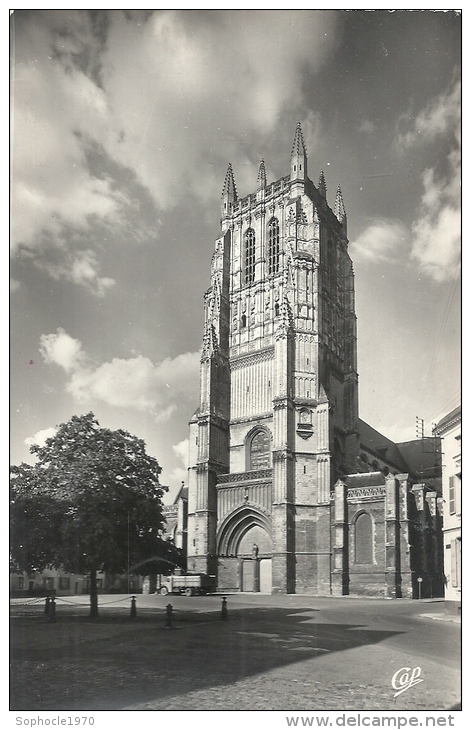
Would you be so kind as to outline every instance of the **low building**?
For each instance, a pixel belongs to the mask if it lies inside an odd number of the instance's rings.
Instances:
[[[450,613],[461,613],[461,580],[462,576],[461,559],[461,405],[442,418],[434,429],[434,434],[441,438],[442,445],[443,525],[445,601],[445,612]]]
[[[54,595],[58,596],[79,595],[88,595],[90,591],[90,578],[85,575],[76,574],[52,568],[48,568],[41,571],[36,571],[29,574],[25,572],[10,572],[10,594],[17,597],[26,596],[33,596]],[[108,592],[113,584],[113,580],[104,573],[97,573],[97,587],[99,593]]]

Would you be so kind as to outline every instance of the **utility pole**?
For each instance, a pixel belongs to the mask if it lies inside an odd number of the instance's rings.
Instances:
[[[424,439],[424,419],[422,419],[417,416],[416,417],[416,438],[419,439]]]

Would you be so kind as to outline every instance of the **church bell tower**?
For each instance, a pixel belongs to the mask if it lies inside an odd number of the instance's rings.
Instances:
[[[281,593],[342,593],[332,558],[333,505],[331,495],[337,476],[355,471],[358,448],[358,390],[353,267],[348,251],[347,218],[341,190],[338,186],[333,209],[328,205],[326,179],[321,171],[317,188],[308,176],[308,160],[300,122],[296,125],[288,175],[268,184],[264,160],[260,162],[255,192],[239,199],[231,164],[226,172],[221,201],[221,229],[212,258],[210,286],[204,297],[205,319],[200,374],[200,404],[190,422],[190,450],[188,528],[188,570],[216,575],[219,589]]]

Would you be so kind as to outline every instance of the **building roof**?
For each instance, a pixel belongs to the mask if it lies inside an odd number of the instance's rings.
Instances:
[[[359,487],[380,486],[385,484],[385,477],[383,473],[378,471],[379,472],[368,472],[352,474],[343,477],[341,481],[349,487]]]
[[[358,419],[358,429],[360,436],[360,446],[365,449],[376,454],[378,458],[396,468],[401,472],[409,472],[409,467],[395,443],[365,422],[361,419]]]
[[[441,476],[441,448],[440,439],[433,437],[427,437],[397,444],[397,447],[407,464],[409,472],[420,479],[431,479]]]
[[[437,434],[443,429],[449,426],[454,422],[461,422],[461,405],[460,405],[454,409],[443,417],[437,424],[434,429],[433,432]]]
[[[177,505],[178,502],[181,498],[185,501],[189,500],[188,499],[188,487],[182,482],[181,486],[175,497],[173,504],[173,505]]]

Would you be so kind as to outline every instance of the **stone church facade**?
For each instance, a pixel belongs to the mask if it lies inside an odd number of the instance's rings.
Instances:
[[[317,187],[308,176],[308,162],[301,127],[298,122],[291,153],[289,175],[268,184],[263,159],[259,168],[256,191],[239,199],[232,169],[228,167],[222,194],[221,229],[211,262],[211,284],[204,298],[205,320],[200,376],[200,404],[190,422],[190,461],[188,483],[188,571],[217,575],[218,589],[273,593],[348,594],[411,596],[416,592],[416,580],[429,569],[422,566],[424,551],[414,546],[424,539],[424,529],[412,527],[417,522],[434,531],[433,518],[438,519],[439,496],[419,468],[428,458],[416,454],[410,468],[412,447],[402,450],[358,418],[357,344],[353,265],[348,250],[346,210],[339,186],[333,209],[328,205],[325,176],[321,171]],[[436,592],[441,568],[434,565],[429,583]],[[431,457],[436,468],[438,455],[431,443]]]

